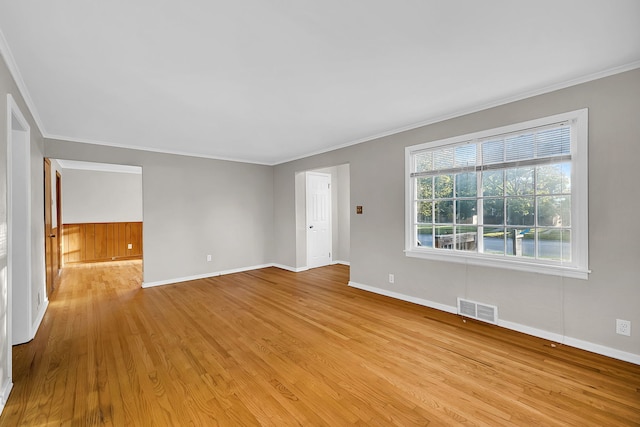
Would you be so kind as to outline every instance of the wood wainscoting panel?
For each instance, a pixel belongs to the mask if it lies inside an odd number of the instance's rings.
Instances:
[[[89,261],[98,260],[95,255],[95,247],[97,242],[95,240],[95,224],[84,224],[84,235],[83,237],[85,249],[85,258],[81,261]]]
[[[97,223],[63,224],[63,253],[64,263],[110,261],[118,259],[133,259],[142,257],[142,222],[119,222],[115,223]]]
[[[109,256],[107,240],[107,229],[109,228],[108,224],[93,224],[94,232],[93,234],[94,238],[94,259],[106,259],[110,258]]]
[[[82,224],[65,224],[62,226],[63,230],[63,261],[65,264],[79,262],[84,258],[84,254],[80,254],[84,247],[84,244],[80,244],[85,240],[80,238],[81,232],[84,228]]]

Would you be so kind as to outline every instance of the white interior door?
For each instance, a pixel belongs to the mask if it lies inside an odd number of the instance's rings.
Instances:
[[[312,268],[327,265],[331,263],[331,223],[330,219],[331,215],[331,175],[314,172],[306,172],[306,215],[307,237],[307,267]]]

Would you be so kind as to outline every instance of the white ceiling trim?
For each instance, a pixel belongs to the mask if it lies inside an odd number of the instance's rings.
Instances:
[[[327,148],[271,163],[260,162],[239,158],[232,158],[206,155],[198,153],[176,150],[164,150],[156,148],[115,143],[50,134],[43,125],[39,115],[6,40],[0,28],[0,53],[3,57],[12,76],[40,131],[44,138],[127,149],[219,160],[273,166],[359,144],[436,123],[510,103],[606,77],[635,69],[640,68],[640,61],[634,62],[555,84],[539,89],[529,91],[457,111],[408,125],[333,146]]]
[[[45,138],[54,140],[58,140],[103,146],[126,149],[144,151],[165,154],[177,155],[210,159],[235,162],[272,166],[280,163],[273,163],[273,164],[261,162],[251,161],[245,159],[221,157],[176,150],[166,150],[155,148],[142,146],[113,143],[80,138],[76,138],[45,133]]]
[[[35,106],[17,65],[13,55],[4,35],[0,28],[0,56],[3,57],[11,75],[12,76],[20,94],[27,105],[30,114],[33,118],[41,134],[45,134],[46,132],[43,123]]]
[[[407,131],[474,113],[525,99],[563,89],[580,84],[632,70],[640,68],[640,61],[636,61],[631,63],[605,70],[578,78],[555,84],[542,88],[522,93],[465,109],[460,110],[447,114],[377,134],[366,137],[350,142],[285,160],[272,164],[274,165],[281,164],[324,153],[385,137]]]
[[[281,164],[355,145],[433,124],[514,102],[595,80],[635,69],[640,68],[640,60],[631,63],[609,69],[535,90],[530,91],[476,106],[408,125],[341,144],[272,163],[250,161],[246,159],[221,157],[176,150],[164,150],[148,147],[135,146],[76,138],[59,135],[52,135],[44,132],[45,138],[54,139],[119,148],[146,151],[159,153],[194,157],[271,166],[275,166]]]
[[[211,156],[176,150],[161,150],[156,148],[136,146],[75,138],[58,135],[53,135],[43,132],[44,136],[49,139],[56,139],[119,148],[195,157],[272,166],[281,164],[355,145],[436,123],[444,121],[529,98],[606,77],[640,68],[640,60],[631,63],[598,72],[578,78],[569,80],[539,89],[521,93],[516,95],[450,113],[398,128],[391,129],[387,131],[323,149],[272,163],[259,162],[236,158],[228,158],[216,156]]]
[[[142,167],[138,166],[134,166],[117,164],[112,164],[89,162],[69,160],[54,159],[60,166],[64,170],[70,169],[77,170],[81,170],[105,172],[119,173],[142,174]]]

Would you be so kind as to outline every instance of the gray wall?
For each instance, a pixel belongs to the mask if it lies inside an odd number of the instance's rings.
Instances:
[[[144,245],[144,282],[148,284],[176,280],[218,272],[272,263],[273,221],[273,167],[150,152],[46,139],[45,154],[53,158],[139,166],[143,169],[142,184],[144,219],[143,241]],[[206,262],[206,254],[212,254],[212,262]]]
[[[143,221],[142,191],[142,174],[73,169],[64,169],[64,187],[62,193],[62,215],[65,224],[79,223],[122,222],[136,222]],[[55,178],[52,182],[52,187],[55,187]]]
[[[7,337],[8,318],[6,297],[8,293],[7,272],[7,257],[8,253],[7,240],[8,225],[7,218],[7,94],[11,94],[30,126],[30,140],[31,194],[31,216],[29,220],[31,224],[31,287],[32,323],[40,317],[45,306],[42,302],[39,307],[37,303],[37,294],[44,295],[45,290],[44,271],[44,238],[43,199],[44,191],[43,186],[38,184],[43,182],[43,139],[35,122],[7,68],[4,58],[0,58],[0,172],[0,228],[0,296],[0,363],[0,399],[8,397],[3,395],[8,390],[11,374],[7,370],[11,346]],[[27,307],[21,307],[23,311]]]
[[[351,175],[351,282],[454,308],[458,296],[498,306],[501,320],[522,330],[545,331],[575,345],[583,342],[640,355],[640,333],[628,337],[615,334],[615,318],[631,320],[633,325],[640,325],[640,262],[640,245],[621,239],[625,234],[632,233],[640,206],[636,180],[632,178],[640,153],[640,69],[538,96],[357,145],[275,166],[275,173],[275,263],[300,267],[296,262],[294,179],[296,171],[315,169],[329,165],[349,163]],[[410,258],[404,256],[404,147],[416,144],[511,124],[574,110],[589,108],[589,213],[590,267],[592,271],[589,281]],[[364,205],[364,215],[354,215],[355,205]],[[395,273],[395,284],[388,284],[388,273]]]
[[[338,185],[336,198],[339,208],[337,213],[338,221],[338,229],[337,233],[339,237],[339,241],[337,251],[338,256],[337,261],[345,263],[349,263],[350,259],[350,214],[351,210],[350,197],[350,169],[348,164],[337,166],[337,179]]]

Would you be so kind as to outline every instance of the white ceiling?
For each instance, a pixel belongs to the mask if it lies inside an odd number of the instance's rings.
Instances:
[[[84,0],[0,0],[0,52],[5,57],[45,136],[85,142],[269,164],[275,164],[491,106],[620,71],[640,67],[640,0],[538,0],[534,1],[492,0],[247,0],[229,1],[199,0],[177,1],[160,0],[112,1]]]

